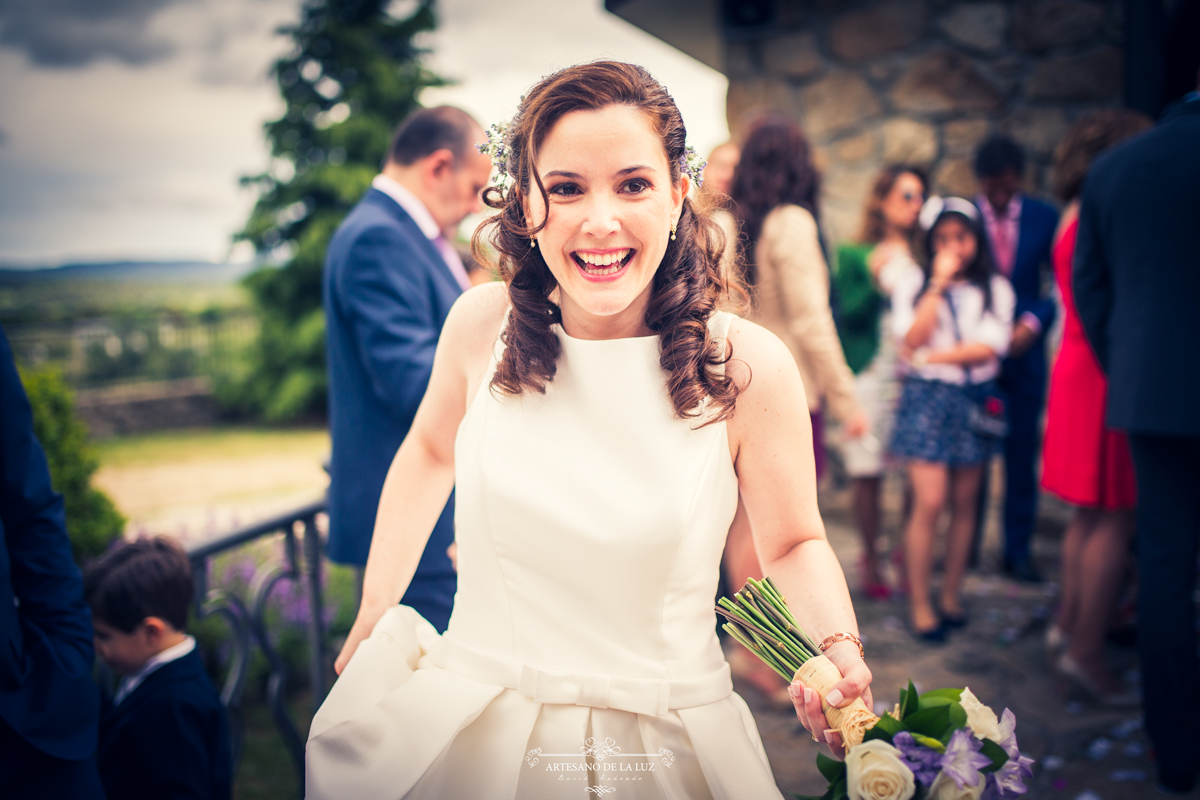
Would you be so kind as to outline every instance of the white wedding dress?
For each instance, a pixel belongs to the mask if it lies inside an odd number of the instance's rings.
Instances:
[[[456,441],[456,536],[458,544],[458,592],[447,632],[441,636],[412,609],[401,605],[387,613],[357,651],[312,722],[307,749],[307,800],[387,798],[500,799],[724,800],[780,798],[752,715],[733,687],[715,631],[713,608],[720,558],[739,495],[724,422],[701,427],[675,418],[660,365],[659,337],[593,341],[575,339],[555,328],[563,347],[556,375],[544,394],[498,395],[489,390],[490,371],[462,421]],[[723,339],[732,317],[718,312],[709,326]]]

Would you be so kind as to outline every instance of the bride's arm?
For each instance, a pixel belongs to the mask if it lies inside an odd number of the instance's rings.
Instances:
[[[429,538],[454,485],[454,441],[466,409],[469,389],[477,386],[483,375],[506,303],[502,285],[494,284],[470,290],[455,303],[448,316],[437,347],[430,381],[410,429],[391,464],[383,486],[365,572],[362,601],[356,620],[336,661],[334,670],[340,675],[360,642],[368,637],[382,615],[399,602],[412,579]]]
[[[736,319],[729,331],[734,360],[729,363],[730,374],[743,387],[729,429],[741,497],[751,525],[756,549],[765,574],[775,579],[802,628],[818,643],[836,632],[859,633],[843,571],[829,544],[817,504],[815,464],[811,423],[801,377],[787,348],[773,335],[754,324]],[[843,706],[861,694],[871,707],[870,673],[853,642],[835,642],[825,653],[838,667],[845,678],[826,696],[832,705]],[[817,715],[811,715],[802,699],[797,705],[800,718],[819,734],[827,727],[816,702]]]

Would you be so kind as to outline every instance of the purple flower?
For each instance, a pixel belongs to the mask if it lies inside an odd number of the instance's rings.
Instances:
[[[1009,709],[1005,709],[1000,721],[1001,739],[998,743],[1005,751],[1009,759],[998,771],[989,777],[987,796],[991,798],[1000,798],[1020,795],[1027,792],[1023,778],[1033,778],[1032,767],[1034,760],[1022,755],[1019,750],[1015,733],[1016,722],[1015,715]]]
[[[1000,720],[999,727],[1001,738],[997,743],[1006,751],[1010,758],[1015,757],[1019,752],[1015,733],[1016,723],[1015,715],[1007,707],[1003,713]]]
[[[941,767],[955,782],[960,789],[978,785],[981,777],[980,770],[993,762],[979,752],[983,744],[973,734],[970,729],[964,728],[954,731],[944,754],[941,759]]]
[[[928,786],[934,781],[941,765],[942,755],[932,749],[916,743],[910,732],[902,731],[893,736],[893,744],[900,753],[903,761],[911,770],[918,783]]]
[[[989,800],[998,800],[1002,798],[1010,798],[1024,794],[1028,791],[1023,779],[1033,777],[1032,769],[1033,759],[1018,754],[1011,758],[998,771],[988,776],[988,785],[984,795]]]

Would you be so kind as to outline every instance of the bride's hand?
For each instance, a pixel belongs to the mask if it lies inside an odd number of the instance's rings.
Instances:
[[[334,664],[335,673],[340,676],[361,642],[370,636],[376,624],[388,608],[373,608],[363,604],[360,608],[355,620],[343,646]]]
[[[837,642],[825,651],[825,655],[839,669],[843,677],[826,696],[825,700],[835,707],[845,707],[861,696],[868,709],[873,709],[873,697],[870,687],[872,676],[869,669],[860,657],[857,645],[850,641]],[[844,757],[844,746],[840,734],[830,727],[823,712],[821,698],[816,692],[797,680],[788,687],[799,720],[818,742],[824,741],[836,759]]]

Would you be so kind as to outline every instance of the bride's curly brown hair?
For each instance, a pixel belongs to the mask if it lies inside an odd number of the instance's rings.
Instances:
[[[499,212],[476,230],[472,243],[475,257],[490,262],[484,241],[495,250],[495,269],[508,287],[512,311],[501,338],[506,347],[491,382],[491,388],[513,396],[532,389],[542,394],[555,376],[561,345],[551,326],[562,322],[561,310],[550,298],[557,284],[539,249],[530,248],[530,239],[545,227],[546,220],[532,228],[526,218],[527,197],[535,185],[549,214],[551,205],[535,163],[540,147],[559,119],[570,112],[624,105],[643,111],[663,143],[673,184],[678,185],[685,162],[685,126],[671,95],[642,67],[620,62],[602,61],[566,68],[541,80],[526,94],[507,130],[507,169],[512,181],[507,191],[494,186],[484,193],[484,203]],[[723,368],[733,353],[727,344],[722,348],[709,333],[708,319],[730,291],[719,267],[725,235],[704,209],[685,197],[674,241],[670,241],[652,284],[652,293],[644,318],[645,325],[660,336],[660,364],[667,376],[667,387],[677,418],[697,418],[703,413],[705,424],[727,419],[733,414],[738,388]]]

